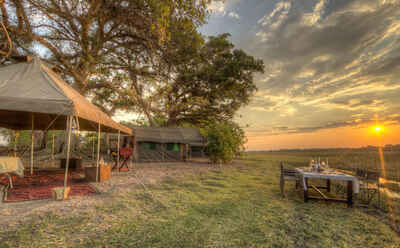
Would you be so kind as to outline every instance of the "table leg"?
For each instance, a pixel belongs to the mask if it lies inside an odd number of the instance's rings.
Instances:
[[[353,205],[353,181],[348,181],[347,188],[347,199],[348,207],[352,207]]]
[[[331,190],[331,180],[329,179],[328,178],[326,183],[328,184],[326,184],[327,190],[327,192],[330,192]]]
[[[304,185],[305,183],[304,188],[304,202],[308,202],[308,180],[306,177],[304,180]]]

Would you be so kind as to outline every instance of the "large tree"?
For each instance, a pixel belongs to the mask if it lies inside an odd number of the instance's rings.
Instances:
[[[253,79],[254,73],[263,71],[263,63],[242,51],[234,48],[227,34],[205,39],[198,31],[198,27],[206,22],[208,0],[72,0],[4,0],[1,4],[1,19],[12,40],[18,49],[13,50],[25,55],[37,51],[45,51],[45,59],[54,65],[56,70],[77,89],[110,114],[119,109],[137,113],[143,113],[150,125],[157,125],[161,119],[164,125],[173,126],[185,123],[203,125],[211,120],[227,120],[232,118],[237,109],[248,103],[250,97],[256,89]]]
[[[181,0],[81,0],[4,0],[1,4],[2,20],[9,33],[14,37],[36,44],[35,48],[41,47],[47,50],[46,56],[48,61],[57,66],[60,73],[77,89],[82,93],[89,93],[92,89],[113,88],[112,82],[98,82],[95,77],[99,72],[98,66],[114,66],[113,61],[108,59],[119,55],[120,51],[128,48],[132,51],[144,51],[148,54],[154,53],[166,38],[169,15],[180,15],[200,21],[204,18],[205,5],[209,1]],[[28,54],[33,52],[26,49]]]
[[[229,35],[225,34],[205,39],[199,34],[195,26],[182,22],[175,22],[172,38],[164,43],[159,58],[148,67],[142,67],[140,73],[135,72],[135,67],[127,67],[125,71],[118,75],[117,80],[128,86],[121,94],[113,98],[106,94],[116,94],[105,90],[102,99],[108,101],[110,105],[117,99],[118,104],[126,104],[127,109],[144,113],[151,125],[157,125],[152,119],[165,120],[162,124],[168,126],[177,126],[187,123],[199,126],[203,126],[212,121],[218,120],[223,121],[232,119],[238,109],[249,102],[251,96],[257,90],[254,81],[254,74],[263,71],[263,60],[258,60],[239,49],[235,49],[233,44],[229,41]]]
[[[181,40],[177,40],[176,50],[167,55],[169,60],[173,60],[172,65],[171,74],[169,74],[169,83],[159,89],[158,96],[163,100],[161,105],[162,109],[161,114],[168,120],[167,125],[178,125],[185,122],[200,125],[205,124],[213,120],[228,120],[232,119],[237,110],[244,105],[248,104],[250,98],[257,88],[254,82],[254,74],[258,72],[263,72],[263,61],[246,54],[243,50],[235,49],[233,44],[229,40],[229,34],[224,34],[214,37],[209,37],[206,42],[201,42],[193,49],[187,48],[188,44]]]

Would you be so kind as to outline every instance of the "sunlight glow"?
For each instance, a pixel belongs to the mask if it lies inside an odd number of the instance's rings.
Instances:
[[[384,127],[381,125],[376,125],[372,127],[372,130],[376,133],[380,134],[382,131],[383,133]]]

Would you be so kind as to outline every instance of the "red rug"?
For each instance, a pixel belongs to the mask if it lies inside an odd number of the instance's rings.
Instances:
[[[16,202],[47,199],[52,198],[52,188],[59,187],[63,187],[64,183],[64,171],[59,170],[57,171],[38,171],[33,174],[35,175],[26,175],[23,179],[17,176],[13,176],[13,189],[8,189],[7,198],[3,199],[3,202]],[[68,185],[71,189],[69,196],[95,194],[96,190],[88,184],[86,180],[79,175],[79,171],[75,171],[70,173],[68,177]],[[2,178],[0,182],[4,184],[8,182],[8,178]]]

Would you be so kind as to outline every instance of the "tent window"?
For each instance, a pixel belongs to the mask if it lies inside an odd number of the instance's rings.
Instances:
[[[149,143],[145,142],[147,143],[142,143],[141,146],[143,150],[156,150],[156,143]]]
[[[168,143],[167,146],[167,151],[179,151],[179,145],[174,143]]]
[[[203,150],[201,146],[191,146],[191,151],[194,152],[201,152]]]

